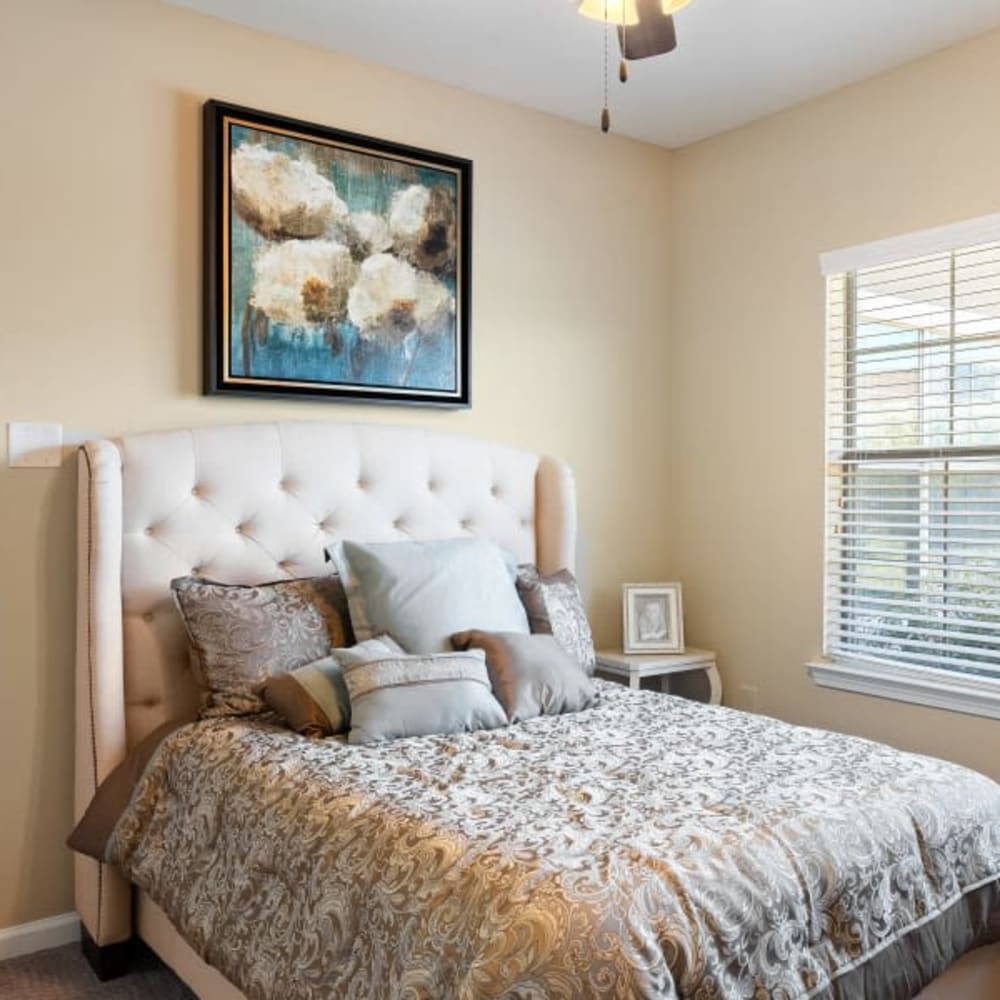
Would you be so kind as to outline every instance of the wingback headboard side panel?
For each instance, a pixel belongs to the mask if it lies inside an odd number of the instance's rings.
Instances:
[[[544,456],[540,458],[536,476],[536,564],[542,573],[551,574],[563,568],[576,572],[577,524],[577,505],[575,481],[571,468],[560,460]]]
[[[513,553],[517,560],[536,562],[546,573],[574,563],[576,512],[572,475],[562,462],[468,437],[413,428],[322,422],[290,422],[212,427],[128,436],[114,442],[89,442],[81,466],[81,515],[96,526],[88,534],[92,549],[81,558],[81,621],[78,716],[78,802],[85,806],[95,786],[132,746],[161,722],[193,713],[199,699],[183,628],[169,593],[170,579],[190,574],[230,583],[253,583],[325,573],[323,547],[343,537],[376,541],[486,536]],[[86,719],[93,700],[104,712],[95,725]]]
[[[122,489],[120,453],[112,443],[105,441],[88,443],[78,454],[77,606],[74,816],[79,820],[97,788],[126,753],[121,577]],[[131,937],[131,887],[116,869],[79,854],[74,856],[74,884],[76,908],[89,935],[100,947]]]

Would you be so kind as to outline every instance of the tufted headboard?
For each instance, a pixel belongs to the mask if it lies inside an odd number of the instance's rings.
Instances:
[[[79,817],[98,785],[134,745],[163,721],[193,712],[198,700],[183,629],[169,592],[169,580],[189,573],[224,582],[247,583],[322,574],[324,546],[342,537],[376,541],[482,535],[546,572],[573,566],[576,537],[575,491],[570,469],[557,460],[467,437],[408,428],[338,423],[292,422],[210,427],[89,442],[81,449],[79,467],[76,812]],[[99,946],[131,935],[129,887],[108,867],[77,857],[76,904],[89,934]]]

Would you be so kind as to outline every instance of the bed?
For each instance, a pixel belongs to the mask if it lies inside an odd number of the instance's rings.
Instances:
[[[784,986],[772,996],[876,996],[875,951],[891,957],[899,997],[926,987],[927,999],[1000,997],[1000,871],[990,867],[1000,834],[1000,788],[971,772],[866,743],[663,696],[605,687],[597,710],[541,720],[492,734],[409,741],[354,758],[341,745],[307,745],[274,724],[219,720],[181,728],[158,749],[118,837],[135,885],[114,865],[77,855],[74,887],[87,952],[99,974],[112,974],[134,939],[143,940],[203,998],[366,995],[686,996],[684,982],[711,983],[698,996],[741,997],[745,975],[709,949],[664,920],[673,906],[691,928],[753,951],[768,937],[767,963]],[[457,435],[385,426],[304,422],[202,428],[89,442],[80,454],[76,813],[82,815],[102,782],[136,745],[166,720],[191,717],[198,703],[185,637],[169,594],[169,580],[187,573],[238,584],[321,574],[324,545],[343,536],[373,541],[484,536],[544,573],[575,566],[576,518],[573,475],[557,460]],[[173,877],[131,845],[158,837],[161,851],[185,810],[217,812],[248,760],[257,761],[261,781],[299,769],[320,783],[339,772],[323,803],[350,844],[367,843],[384,854],[366,865],[355,858],[349,912],[309,910],[309,931],[277,927],[298,905],[295,879],[277,878],[278,867],[296,863],[292,852],[254,862],[267,876],[245,901],[256,931],[232,917],[229,952],[211,937],[224,922],[201,881],[202,906],[174,888],[188,870],[212,868],[210,836],[180,859]],[[794,920],[775,933],[773,913],[754,896],[748,919],[733,919],[740,893],[765,884],[779,898],[813,885],[842,843],[857,836],[875,865],[895,836],[932,860],[899,856],[881,881],[876,920],[841,914],[841,946],[913,906],[902,931],[846,957],[827,948],[831,908],[805,890],[811,968],[781,980],[798,947]],[[849,759],[873,797],[891,785],[892,799],[879,799],[865,831],[855,818],[836,831],[820,809],[794,842],[771,837],[753,857],[737,851],[715,869],[691,847],[709,831],[654,822],[658,815],[714,817],[731,842],[736,821],[761,829],[752,783],[720,772],[721,760],[738,769],[741,758],[753,757],[771,809],[793,809],[794,788],[826,771],[829,794],[861,794],[846,787]],[[426,885],[426,906],[411,916],[405,957],[386,921],[404,887],[392,842],[432,843],[435,858],[477,847]],[[291,987],[252,956],[289,943],[309,975]],[[336,978],[314,954],[332,934],[358,965],[349,979]],[[390,979],[366,980],[363,957],[398,964]],[[319,812],[297,791],[293,826],[306,828]],[[932,831],[951,822],[964,834],[942,834],[949,863],[935,856]],[[465,883],[477,871],[476,883],[503,887],[487,898]],[[529,812],[546,843],[528,845]],[[646,812],[639,816],[623,787],[641,795]],[[666,779],[682,772],[692,778],[681,792]],[[447,799],[456,811],[447,823],[436,813]],[[349,945],[359,919],[367,922],[356,949]],[[527,794],[543,774],[546,793]],[[796,846],[828,838],[825,850]],[[790,884],[766,874],[771,862]],[[495,781],[495,799],[480,796]],[[518,799],[517,811],[496,806]]]

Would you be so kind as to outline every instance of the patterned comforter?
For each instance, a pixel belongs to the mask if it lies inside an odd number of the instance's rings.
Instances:
[[[210,720],[178,729],[155,751],[104,851],[160,905],[194,948],[254,999],[594,997],[718,998],[909,997],[965,949],[1000,936],[1000,786],[972,771],[870,742],[603,683],[599,705],[578,714],[536,719],[501,730],[367,746],[308,740],[261,720]]]

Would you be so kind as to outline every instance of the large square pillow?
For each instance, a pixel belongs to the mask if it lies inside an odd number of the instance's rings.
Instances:
[[[596,668],[596,657],[592,634],[576,579],[569,570],[564,569],[550,575],[541,575],[535,566],[525,564],[517,568],[517,590],[527,614],[531,633],[551,634],[561,647],[590,673]]]
[[[290,671],[269,677],[259,687],[258,692],[269,707],[282,717],[291,728],[305,736],[322,737],[340,734],[348,730],[350,723],[350,701],[343,675],[341,660],[349,656],[373,659],[380,657],[387,657],[405,652],[388,636],[380,636],[347,649],[336,649],[328,656]]]
[[[341,660],[351,705],[350,744],[365,744],[400,738],[497,728],[508,723],[504,711],[492,692],[483,652],[479,649],[466,652],[428,655],[398,655],[370,660],[349,651]]]
[[[453,635],[452,641],[455,648],[461,650],[481,649],[485,653],[488,672],[495,697],[500,701],[510,722],[517,722],[543,715],[560,714],[579,711],[592,705],[596,700],[596,690],[584,667],[563,650],[552,635],[542,634],[493,633],[480,630],[471,630]]]
[[[188,635],[195,662],[205,692],[201,717],[254,714],[267,709],[256,688],[269,677],[326,657],[334,648],[351,646],[353,639],[343,586],[337,576],[330,576],[281,581],[250,586],[222,584],[189,576],[172,580],[171,589]]]
[[[427,654],[451,650],[450,635],[470,628],[529,633],[527,616],[516,592],[512,563],[495,544],[486,540],[461,538],[438,541],[363,544],[346,540],[332,547],[329,552],[345,585],[353,628],[359,642],[381,633],[390,633],[408,653]]]

